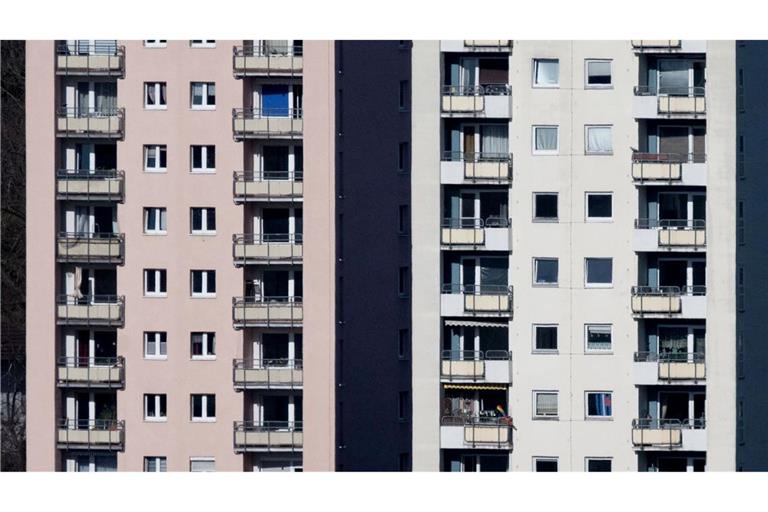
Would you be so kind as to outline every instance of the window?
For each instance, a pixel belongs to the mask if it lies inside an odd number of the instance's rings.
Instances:
[[[193,48],[215,48],[215,45],[216,41],[214,40],[190,40],[190,46]]]
[[[167,40],[144,40],[144,46],[147,48],[163,48],[167,47]]]
[[[612,415],[612,392],[586,392],[586,418],[610,418]]]
[[[216,285],[215,270],[191,270],[191,295],[194,297],[215,297]]]
[[[598,222],[603,221],[603,222],[612,220],[612,193],[588,193],[586,195],[586,221]]]
[[[144,332],[144,357],[148,359],[167,359],[167,332]]]
[[[208,173],[215,172],[216,163],[215,162],[215,145],[191,145],[191,172]]]
[[[215,472],[215,459],[211,457],[196,457],[194,458],[190,458],[190,472]]]
[[[550,457],[534,457],[533,462],[535,472],[558,472],[558,458]]]
[[[550,88],[555,88],[559,86],[559,59],[533,59],[533,87]]]
[[[398,334],[398,358],[402,360],[407,360],[408,358],[410,349],[409,346],[410,345],[409,340],[410,338],[409,329],[399,329]]]
[[[398,286],[398,293],[400,297],[407,297],[409,293],[410,283],[409,271],[409,267],[399,267]]]
[[[398,417],[400,421],[406,421],[409,416],[409,408],[408,391],[400,391],[398,395]]]
[[[167,294],[166,269],[144,269],[144,296],[149,297],[165,297]]]
[[[612,126],[585,126],[585,154],[612,154]]]
[[[534,285],[557,285],[558,281],[558,259],[554,258],[534,258]]]
[[[555,391],[534,391],[534,419],[551,418],[557,418],[558,414],[558,393]]]
[[[166,172],[167,164],[166,145],[144,145],[144,170],[147,172]]]
[[[404,173],[409,171],[409,146],[407,142],[399,143],[398,150],[398,171]]]
[[[409,107],[409,81],[405,80],[401,80],[399,83],[399,109],[402,111],[407,111]]]
[[[215,109],[215,83],[209,82],[192,82],[191,85],[190,98],[191,108],[201,110],[211,110]]]
[[[205,207],[192,207],[190,211],[191,218],[190,223],[191,227],[190,228],[192,234],[201,235],[199,234],[210,235],[216,233],[216,223],[215,208]]]
[[[534,325],[534,351],[556,351],[558,347],[557,344],[557,333],[558,329],[556,325]]]
[[[558,217],[558,193],[533,193],[534,202],[534,208],[533,217],[534,221],[557,221]]]
[[[585,287],[608,287],[612,286],[612,258],[585,258]]]
[[[144,99],[145,97],[144,105],[146,109],[167,109],[166,92],[166,82],[144,82]]]
[[[166,457],[152,456],[145,456],[144,459],[144,472],[167,472],[167,461]]]
[[[533,126],[533,153],[541,155],[553,155],[558,153],[559,147],[558,137],[559,127],[557,126]]]
[[[193,332],[191,335],[191,359],[215,359],[215,332]]]
[[[410,227],[410,214],[408,205],[400,205],[398,212],[398,230],[399,234],[405,234],[409,233]]]
[[[585,88],[612,88],[612,60],[607,60],[587,59],[585,62]]]
[[[167,394],[144,394],[144,421],[159,421],[163,422],[167,420],[166,408],[167,402]]]
[[[167,233],[167,213],[166,208],[160,207],[146,207],[143,209],[144,213],[144,233],[154,235],[163,235]]]
[[[588,472],[612,472],[612,459],[608,458],[594,458],[587,457],[585,460],[585,470]]]
[[[192,421],[208,422],[215,421],[215,394],[191,394],[191,417]]]
[[[608,324],[587,324],[585,327],[585,348],[587,352],[604,352],[612,350],[612,325]]]

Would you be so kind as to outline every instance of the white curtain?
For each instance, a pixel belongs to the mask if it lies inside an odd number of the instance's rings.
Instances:
[[[557,127],[537,127],[535,130],[535,149],[541,151],[556,151],[558,147],[558,131]]]
[[[587,151],[593,153],[608,153],[612,152],[612,132],[611,127],[587,127]]]
[[[202,102],[203,94],[203,84],[198,82],[192,84],[192,93],[193,101],[192,101],[194,105],[202,105],[203,101]]]
[[[534,72],[535,82],[536,85],[551,86],[556,86],[559,82],[559,61],[552,59],[547,60],[543,59],[541,60],[536,60]]]
[[[553,416],[558,414],[558,396],[554,393],[540,393],[536,395],[536,411],[538,415],[551,415]]]
[[[75,231],[78,235],[82,235],[90,233],[90,214],[88,208],[84,207],[76,207],[75,214]]]
[[[74,272],[73,294],[78,300],[84,296],[80,290],[82,282],[82,267],[75,267]]]
[[[508,130],[506,126],[502,125],[485,125],[481,127],[481,153],[490,154],[508,154],[508,138],[507,134]]]

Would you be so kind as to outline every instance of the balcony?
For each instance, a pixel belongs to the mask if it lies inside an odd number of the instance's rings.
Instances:
[[[64,107],[58,110],[57,115],[56,136],[61,137],[111,138],[124,138],[124,121],[125,113],[124,109],[104,110],[73,108]]]
[[[124,445],[125,422],[121,420],[115,420],[85,419],[81,420],[65,419],[60,419],[57,424],[57,448],[71,450],[112,450],[123,451]]]
[[[123,388],[125,381],[125,363],[123,357],[62,357],[58,359],[57,372],[57,386],[64,387],[113,388]]]
[[[631,40],[633,50],[637,53],[706,53],[706,41],[688,40]]]
[[[441,382],[484,382],[509,384],[511,376],[511,352],[502,350],[470,351],[443,350],[441,358]]]
[[[707,186],[707,167],[705,154],[692,153],[687,154],[634,152],[632,159],[632,178],[639,185],[645,184],[658,185]]]
[[[269,77],[301,77],[303,70],[303,47],[296,45],[264,48],[257,46],[233,46],[233,69],[235,77],[239,78],[252,76]]]
[[[116,201],[122,202],[124,198],[124,185],[125,179],[123,171],[111,170],[59,169],[56,173],[56,199],[61,200],[73,200]]]
[[[512,180],[512,154],[504,153],[469,153],[445,151],[441,163],[441,184],[447,185],[452,184],[471,184],[475,183],[490,184],[510,184]]]
[[[636,252],[657,252],[661,251],[676,252],[695,252],[704,251],[706,247],[706,222],[702,219],[636,219],[633,244]]]
[[[235,389],[241,390],[252,389],[273,389],[286,390],[301,389],[303,385],[303,369],[301,360],[287,359],[264,359],[260,360],[246,359],[235,359],[233,363],[233,381]]]
[[[281,171],[243,171],[233,173],[233,194],[235,202],[246,202],[257,201],[264,202],[301,201],[303,196],[303,172],[293,173]]]
[[[440,42],[441,51],[448,52],[508,52],[512,50],[513,44],[513,40],[444,40]]]
[[[706,111],[705,87],[681,87],[655,89],[648,86],[636,86],[634,90],[633,111],[633,116],[637,119],[700,119],[705,117]]]
[[[441,449],[463,449],[472,448],[481,449],[512,450],[513,446],[512,425],[512,419],[508,417],[496,417],[448,416],[441,417],[440,444]]]
[[[694,385],[703,383],[706,379],[705,353],[673,353],[635,352],[634,357],[634,381],[636,385],[648,385],[679,384]]]
[[[441,229],[441,246],[445,249],[465,250],[469,249],[476,250],[509,251],[511,246],[511,240],[510,219],[498,217],[489,217],[488,219],[460,218],[443,218]]]
[[[235,421],[234,426],[234,448],[236,452],[289,452],[302,450],[303,442],[302,422],[274,421],[261,422],[249,421]]]
[[[251,327],[300,327],[303,322],[303,306],[300,297],[271,297],[262,299],[261,297],[247,296],[247,297],[233,297],[233,323],[236,328]]]
[[[444,116],[455,117],[507,118],[511,116],[512,105],[511,88],[506,84],[489,84],[481,86],[458,86],[448,85],[443,87],[442,98],[442,112]]]
[[[57,261],[61,262],[82,263],[96,263],[123,264],[124,258],[124,233],[71,233],[65,232],[58,235],[57,240]]]
[[[301,138],[303,131],[303,114],[302,109],[286,108],[265,109],[255,108],[235,108],[232,113],[233,133],[235,140],[252,139],[288,139]]]
[[[645,418],[632,420],[632,442],[635,450],[673,450],[696,451],[706,451],[707,446],[706,423],[704,419],[666,419]]]
[[[632,296],[631,305],[633,314],[637,317],[660,318],[684,318],[697,319],[706,318],[706,286],[686,286],[682,287],[672,286],[637,286],[632,288]]]
[[[95,45],[75,43],[59,43],[56,49],[56,74],[63,75],[75,75],[106,76],[123,78],[125,74],[125,47],[112,44],[99,44]]]
[[[302,234],[285,234],[239,234],[233,235],[233,257],[235,265],[258,264],[301,264],[303,256]]]
[[[58,295],[57,300],[57,324],[66,325],[122,326],[124,322],[124,297],[115,295],[89,295],[85,296],[65,295]]]
[[[513,287],[504,285],[476,285],[444,284],[441,297],[441,315],[446,316],[497,316],[512,317]]]

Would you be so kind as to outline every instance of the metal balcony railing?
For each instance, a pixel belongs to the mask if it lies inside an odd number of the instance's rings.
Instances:
[[[682,313],[682,302],[681,298],[684,296],[702,296],[706,295],[706,286],[697,285],[680,287],[676,286],[635,286],[631,288],[632,298],[631,304],[633,313],[641,315],[646,314],[658,314],[669,315]]]
[[[474,51],[483,50],[510,51],[513,45],[512,40],[464,40],[464,46],[469,50],[476,50]]]
[[[468,217],[454,218],[443,218],[441,225],[441,244],[447,246],[467,246],[478,247],[486,244],[484,228],[509,228],[511,224],[511,219],[497,216],[492,216],[485,219]]]
[[[58,169],[56,173],[57,186],[56,191],[57,199],[64,200],[79,200],[118,201],[122,202],[124,198],[125,175],[123,170],[98,170],[76,169]]]
[[[513,159],[512,154],[508,153],[472,152],[468,153],[459,151],[443,151],[442,160],[446,162],[462,162],[464,169],[464,178],[471,181],[494,182],[500,182],[504,183],[512,181],[512,168]]]
[[[511,315],[513,308],[513,287],[510,285],[493,285],[483,284],[479,285],[457,284],[445,283],[442,287],[442,294],[462,294],[464,299],[464,311],[468,313],[477,314],[488,314]]]
[[[443,350],[441,354],[441,376],[450,380],[466,380],[468,379],[480,381],[485,379],[487,374],[486,361],[511,361],[511,352],[503,350],[473,351],[461,350]]]
[[[671,183],[682,179],[682,164],[706,163],[706,153],[687,153],[683,154],[671,153],[660,153],[640,152],[634,151],[632,157],[632,176],[634,180],[642,182],[647,181],[666,181]]]
[[[285,326],[289,327],[303,325],[303,309],[302,300],[300,296],[277,297],[273,296],[269,297],[246,296],[244,297],[233,297],[232,307],[233,311],[233,322],[236,327],[261,326]]]
[[[103,387],[112,388],[121,387],[124,383],[124,376],[125,362],[122,356],[116,357],[62,357],[58,358],[57,377],[57,382],[60,386],[81,387]]]
[[[281,233],[277,234],[233,234],[233,258],[236,264],[261,263],[299,263],[303,258],[302,234]]]
[[[508,416],[499,417],[485,416],[453,415],[441,417],[441,426],[463,427],[463,439],[465,447],[492,448],[511,450],[513,446],[513,439],[512,432],[514,428],[512,418]]]
[[[265,109],[259,108],[234,108],[232,112],[233,132],[235,138],[257,138],[261,137],[268,138],[274,137],[285,138],[297,138],[302,136],[303,128],[303,110],[299,108],[278,107]]]
[[[98,325],[121,326],[124,321],[124,296],[112,295],[69,295],[63,294],[56,297],[57,312],[57,323],[61,324],[84,325]]]
[[[684,295],[689,296],[702,296],[706,295],[706,286],[702,285],[696,285],[692,286],[632,286],[632,294],[638,296],[680,296]]]
[[[124,77],[125,69],[125,48],[114,43],[88,44],[77,42],[70,43],[62,42],[56,45],[56,74],[73,75],[91,75]]]
[[[303,45],[244,45],[233,47],[233,68],[235,76],[241,77],[248,76],[274,76],[287,77],[301,76],[303,69]]]
[[[702,115],[706,113],[706,91],[704,86],[694,86],[690,87],[686,86],[659,87],[644,85],[642,86],[635,86],[634,93],[637,96],[657,96],[657,113],[665,115]]]
[[[659,248],[670,248],[677,247],[681,248],[698,249],[702,248],[706,246],[706,221],[703,219],[652,219],[642,218],[635,220],[635,229],[650,230],[658,230],[658,244]]]
[[[122,138],[124,133],[124,122],[125,112],[124,108],[108,109],[97,109],[74,107],[62,107],[57,112],[57,121],[56,132],[58,136],[96,137],[117,138]]]
[[[57,235],[57,259],[61,262],[108,263],[122,264],[124,260],[124,233],[117,233],[63,232]]]
[[[271,389],[300,389],[303,384],[303,368],[301,359],[280,358],[282,359],[233,359],[233,382],[235,387],[241,389],[254,389],[258,388]]]
[[[632,40],[631,43],[633,48],[638,51],[651,50],[664,50],[668,51],[674,49],[681,49],[681,40]]]
[[[701,352],[661,353],[644,351],[646,352],[635,352],[634,357],[634,362],[641,362],[658,363],[658,377],[660,380],[671,381],[690,380],[697,381],[706,379],[705,353]]]
[[[235,421],[233,425],[235,451],[294,451],[301,450],[303,445],[303,422],[279,421]]]
[[[125,422],[121,420],[91,419],[58,419],[57,424],[57,446],[62,449],[107,450],[122,450],[124,445]]]
[[[268,171],[241,171],[233,173],[233,195],[236,201],[247,201],[251,200],[266,201],[295,201],[301,199],[303,195],[303,171],[299,170],[294,172],[281,170]]]
[[[682,445],[682,430],[700,430],[706,428],[706,422],[705,418],[672,419],[646,418],[641,418],[632,420],[632,441],[635,446],[668,446],[670,447]]]

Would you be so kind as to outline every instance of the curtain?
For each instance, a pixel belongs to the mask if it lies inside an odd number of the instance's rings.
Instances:
[[[90,233],[90,217],[89,212],[87,207],[76,207],[75,214],[75,233],[79,235],[84,235]]]
[[[587,151],[597,153],[607,153],[612,152],[612,132],[611,127],[587,127]]]
[[[166,102],[166,88],[167,84],[164,82],[160,84],[160,104],[165,106]]]
[[[147,105],[155,105],[156,103],[155,84],[151,83],[150,83],[148,84],[147,85]]]
[[[193,105],[202,105],[203,88],[203,84],[198,82],[192,83],[192,101]]]
[[[73,294],[75,298],[80,299],[84,297],[81,291],[82,277],[82,267],[76,266],[74,270],[73,289]]]
[[[116,87],[114,83],[95,83],[96,107],[96,111],[103,115],[114,115],[117,106],[116,103]]]
[[[480,272],[481,284],[483,287],[487,286],[501,286],[506,287],[508,283],[508,275],[507,260],[500,258],[480,258],[480,266],[481,264]]]
[[[481,136],[481,153],[486,154],[500,155],[508,153],[508,140],[507,133],[508,129],[506,125],[483,125],[480,130]]]
[[[89,108],[90,104],[89,99],[89,88],[88,83],[80,82],[77,86],[77,111],[80,116],[87,116],[89,112]]]
[[[537,127],[535,130],[535,149],[541,151],[556,151],[558,146],[558,129],[555,127]]]
[[[558,414],[558,398],[556,393],[538,393],[536,396],[536,411],[537,415],[547,415],[554,416]]]
[[[559,61],[553,59],[545,60],[547,59],[535,60],[534,71],[534,80],[536,85],[551,86],[557,86],[559,82]]]

